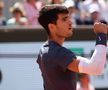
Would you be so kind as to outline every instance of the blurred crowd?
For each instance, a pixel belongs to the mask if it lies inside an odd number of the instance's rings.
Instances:
[[[3,12],[4,7],[5,9],[5,3],[3,1],[0,1],[0,26],[5,25],[30,25],[35,26],[39,25],[37,18],[38,18],[39,12],[42,7],[47,4],[60,4],[64,5],[68,8],[71,19],[74,26],[79,25],[93,25],[94,22],[98,21],[102,22],[106,24],[108,23],[108,0],[22,0],[22,2],[18,2],[14,3],[14,5],[9,8],[10,14],[11,12],[11,16],[8,20],[5,16]]]

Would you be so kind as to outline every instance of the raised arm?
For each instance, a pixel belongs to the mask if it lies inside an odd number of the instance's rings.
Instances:
[[[105,24],[98,22],[97,21],[94,25],[94,32],[95,32],[97,36],[96,37],[96,44],[95,49],[91,58],[90,59],[90,60],[86,58],[78,56],[76,60],[74,60],[69,64],[67,68],[72,71],[83,73],[94,75],[98,75],[101,74],[104,68],[105,63],[106,59],[106,53],[107,39],[107,26]]]

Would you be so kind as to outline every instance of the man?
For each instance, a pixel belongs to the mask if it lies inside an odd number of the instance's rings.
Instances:
[[[94,26],[94,31],[97,35],[95,50],[90,60],[87,59],[82,57],[77,57],[75,54],[64,47],[62,46],[64,42],[65,39],[73,34],[72,23],[69,17],[69,14],[67,9],[65,6],[57,5],[46,5],[41,9],[38,20],[40,24],[44,27],[48,34],[48,39],[45,43],[41,48],[37,59],[37,63],[39,64],[40,70],[41,70],[44,84],[44,90],[76,90],[76,72],[84,73],[88,74],[97,75],[101,74],[104,67],[105,62],[106,58],[106,38],[107,30],[106,25],[105,25],[101,23],[95,23]]]
[[[4,6],[4,2],[2,1],[0,1],[0,26],[2,26],[6,25],[6,17],[5,17],[3,12]]]
[[[25,18],[25,14],[22,4],[23,3],[17,2],[10,8],[10,11],[12,15],[12,17],[8,19],[7,24],[8,25],[28,25],[28,21],[26,17]]]

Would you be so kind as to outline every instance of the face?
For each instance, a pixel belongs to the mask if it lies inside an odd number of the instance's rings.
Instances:
[[[71,36],[73,34],[72,29],[72,23],[70,19],[69,14],[59,14],[58,17],[58,19],[56,23],[56,27],[55,32],[56,36],[62,37],[65,38]]]
[[[93,21],[95,21],[99,20],[99,13],[97,12],[95,12],[91,14],[91,17]]]
[[[21,12],[17,11],[12,13],[14,14],[13,15],[16,20],[19,21],[22,16]]]
[[[53,4],[60,4],[61,2],[61,0],[51,0],[55,3]]]

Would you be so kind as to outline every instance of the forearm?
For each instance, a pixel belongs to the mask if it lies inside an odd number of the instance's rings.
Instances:
[[[102,33],[98,33],[100,34],[97,34],[96,43],[95,50],[90,60],[85,60],[85,58],[77,57],[79,58],[76,58],[80,60],[79,65],[79,72],[83,73],[92,74],[96,75],[101,74],[104,68],[105,63],[106,59],[106,48],[107,44],[106,46],[107,43],[106,34]]]
[[[78,66],[79,69],[80,74],[81,73],[85,73],[95,75],[101,74],[104,68],[105,63],[106,59],[106,46],[102,45],[96,45],[95,50],[90,60],[82,57],[77,57],[78,60],[80,60],[79,64],[79,68]]]

